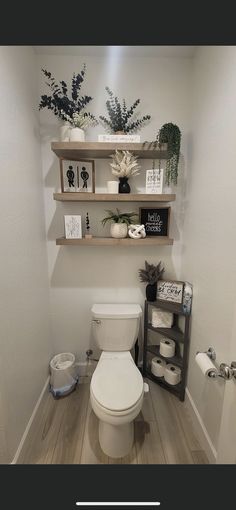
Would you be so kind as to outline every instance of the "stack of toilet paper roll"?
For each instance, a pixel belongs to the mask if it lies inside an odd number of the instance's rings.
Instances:
[[[151,362],[151,372],[157,377],[164,377],[164,371],[166,366],[166,362],[159,357],[157,356],[158,357],[154,357]]]
[[[167,328],[171,328],[173,324],[173,313],[157,308],[156,308],[152,310],[152,326],[158,328],[158,327]]]
[[[165,338],[162,338],[160,341],[160,353],[162,356],[171,358],[172,357],[175,355],[175,343],[173,340]]]
[[[181,380],[181,370],[178,366],[171,364],[167,364],[164,360],[157,356],[152,359],[151,364],[151,372],[157,377],[164,377],[165,381],[171,385],[175,385],[179,383]]]
[[[164,375],[164,377],[165,381],[171,385],[175,385],[179,383],[181,379],[181,370],[178,366],[171,364],[167,364],[165,368]]]

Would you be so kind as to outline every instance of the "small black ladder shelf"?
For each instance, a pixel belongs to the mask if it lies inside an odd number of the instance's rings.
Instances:
[[[177,396],[178,396],[181,401],[184,401],[185,395],[186,380],[188,364],[189,340],[190,314],[186,314],[183,308],[182,304],[173,303],[160,300],[150,302],[146,300],[145,303],[144,326],[143,362],[143,376],[149,378],[157,383],[162,387],[168,390]],[[153,354],[153,357],[156,356],[160,357],[168,363],[172,363],[181,368],[181,380],[179,384],[173,385],[170,384],[165,381],[164,377],[158,377],[153,374],[152,373],[147,360],[147,353]],[[149,320],[149,307],[154,307],[163,309],[172,312],[174,317],[173,326],[170,328],[157,328],[153,327]],[[160,335],[162,335],[175,341],[176,345],[176,352],[174,357],[169,358],[165,357],[160,354],[158,342],[154,344],[149,344],[148,331],[154,331]],[[179,316],[184,316],[184,330],[182,331],[179,326]],[[183,344],[183,350],[181,354],[180,344]]]

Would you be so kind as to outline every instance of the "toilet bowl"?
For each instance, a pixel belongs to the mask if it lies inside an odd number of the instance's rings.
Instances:
[[[130,351],[136,341],[138,334],[140,317],[142,312],[141,307],[137,304],[95,304],[92,308],[92,322],[94,329],[94,334],[97,344],[102,351],[99,361],[91,379],[90,390],[90,399],[93,410],[99,419],[99,439],[100,445],[105,454],[114,458],[122,457],[128,454],[132,447],[134,436],[134,428],[133,421],[142,408],[144,389],[143,377],[134,362]]]
[[[116,458],[124,456],[128,454],[132,447],[134,436],[134,428],[133,421],[140,411],[142,407],[144,390],[143,379],[139,371],[134,362],[130,352],[107,352],[102,352],[97,367],[93,374],[90,387],[90,398],[92,407],[94,412],[99,419],[99,440],[101,448],[108,456]]]

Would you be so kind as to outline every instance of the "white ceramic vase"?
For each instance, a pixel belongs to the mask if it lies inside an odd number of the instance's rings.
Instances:
[[[116,238],[126,238],[127,236],[128,228],[126,223],[112,223],[111,225],[110,234],[111,232],[111,237]]]
[[[69,122],[64,122],[60,127],[60,141],[64,142],[68,142],[70,138],[70,134],[71,126]]]
[[[75,142],[77,141],[81,142],[85,141],[85,137],[84,130],[80,128],[76,127],[75,128],[71,128],[70,133],[70,140],[71,142]]]

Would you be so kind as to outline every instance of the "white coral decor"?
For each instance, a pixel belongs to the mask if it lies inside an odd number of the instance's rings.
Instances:
[[[116,150],[115,154],[112,154],[111,157],[113,159],[113,163],[109,163],[112,168],[112,174],[118,177],[128,177],[132,176],[139,175],[140,166],[137,162],[138,158],[128,151],[122,150],[123,151]]]

